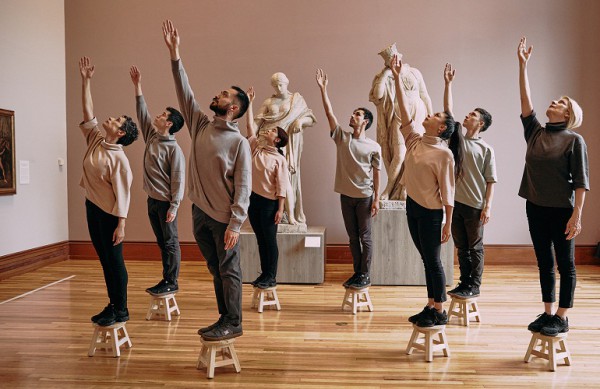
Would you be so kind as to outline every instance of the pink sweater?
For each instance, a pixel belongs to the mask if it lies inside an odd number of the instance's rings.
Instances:
[[[454,171],[454,159],[452,153],[441,138],[418,134],[414,128],[414,121],[400,128],[407,148],[406,157],[404,163],[405,169],[401,181],[406,188],[408,196],[420,205],[429,209],[441,209],[445,205],[454,205],[455,182]]]
[[[276,148],[269,146],[260,146],[256,136],[252,136],[248,138],[252,153],[252,191],[261,196],[275,201],[279,197],[286,197],[286,193],[289,187],[288,168],[285,158],[277,152]]]

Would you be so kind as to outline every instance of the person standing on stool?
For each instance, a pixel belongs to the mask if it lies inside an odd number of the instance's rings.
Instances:
[[[577,102],[568,96],[552,101],[546,112],[549,121],[544,128],[538,120],[532,104],[527,71],[527,64],[532,52],[532,47],[526,48],[526,38],[522,37],[518,47],[520,96],[521,100],[521,115],[527,147],[525,168],[518,195],[527,200],[526,209],[530,233],[538,264],[544,311],[528,326],[528,330],[548,336],[552,336],[569,331],[567,312],[573,305],[576,276],[574,253],[574,239],[581,231],[581,217],[586,193],[589,189],[589,168],[586,144],[582,136],[572,131],[582,125],[583,113]],[[555,256],[560,278],[560,294],[558,308],[554,313],[555,291]]]
[[[99,314],[92,316],[91,321],[101,326],[108,326],[118,322],[125,322],[129,320],[129,314],[127,306],[127,291],[128,275],[122,252],[122,245],[125,235],[125,223],[130,203],[130,190],[132,182],[132,174],[128,159],[123,148],[136,140],[138,136],[138,128],[130,117],[124,115],[117,118],[109,117],[102,125],[105,132],[104,137],[98,128],[98,121],[94,115],[91,91],[91,82],[95,69],[88,57],[82,57],[78,63],[82,80],[83,123],[79,124],[87,143],[87,148],[83,161],[83,172],[80,184],[86,191],[86,211],[89,234],[102,266],[109,299],[109,303]]]
[[[446,282],[444,270],[440,258],[441,244],[450,240],[454,200],[455,180],[462,175],[462,159],[461,128],[449,112],[438,112],[433,115],[428,115],[423,122],[424,136],[415,130],[416,123],[410,119],[402,88],[399,83],[402,63],[396,54],[393,61],[392,71],[395,79],[396,93],[402,124],[401,129],[407,148],[405,163],[405,172],[402,179],[407,191],[406,210],[408,226],[412,239],[424,262],[428,300],[427,304],[421,312],[409,317],[410,322],[420,327],[430,327],[447,323],[447,315],[442,303],[446,300],[445,286]],[[446,224],[441,227],[445,208]]]
[[[163,266],[163,276],[161,282],[145,290],[149,293],[158,296],[178,292],[178,278],[181,256],[177,227],[177,212],[184,193],[185,171],[185,157],[175,138],[175,134],[183,127],[184,120],[180,112],[169,106],[163,113],[152,120],[148,111],[142,91],[141,80],[141,74],[135,65],[130,68],[130,75],[135,88],[136,104],[136,113],[146,145],[144,153],[144,176],[143,187],[148,196],[147,202],[149,219],[160,249]]]
[[[239,240],[240,229],[247,216],[251,186],[251,151],[247,140],[241,135],[236,120],[245,114],[250,101],[243,90],[235,86],[224,90],[213,98],[209,108],[216,114],[212,121],[200,108],[195,98],[179,55],[180,36],[170,20],[163,24],[163,36],[170,53],[173,75],[180,108],[191,136],[191,147],[188,169],[188,195],[193,203],[192,210],[194,237],[207,263],[208,268],[213,277],[214,288],[220,317],[218,321],[207,327],[202,328],[197,332],[206,340],[213,341],[229,339],[242,335],[242,281]]]
[[[261,274],[251,285],[264,289],[276,286],[277,267],[279,254],[277,240],[277,226],[281,221],[283,216],[286,193],[290,187],[287,163],[281,148],[286,146],[288,142],[288,134],[280,127],[273,127],[264,132],[266,145],[260,145],[257,136],[257,129],[254,120],[252,103],[255,97],[254,89],[250,88],[247,92],[250,101],[247,112],[247,136],[252,153],[252,191],[248,213],[250,223],[255,233],[259,250],[261,269]]]
[[[337,157],[335,182],[334,191],[340,194],[341,206],[345,227],[349,237],[350,247],[353,259],[354,273],[343,285],[347,287],[361,289],[370,286],[370,268],[373,251],[371,233],[372,219],[379,211],[379,190],[381,163],[381,148],[379,144],[366,137],[365,131],[373,124],[373,115],[367,108],[356,108],[350,117],[349,126],[353,129],[352,133],[342,130],[333,111],[327,91],[328,78],[321,68],[316,71],[316,80],[321,92],[323,104],[330,128],[330,136],[336,145]]]
[[[460,272],[460,283],[446,294],[460,298],[479,297],[484,265],[484,254],[483,239],[484,225],[490,220],[494,189],[494,185],[497,181],[495,160],[493,148],[480,138],[479,134],[487,130],[492,122],[492,118],[488,111],[482,108],[476,108],[464,118],[463,126],[466,130],[466,136],[461,138],[464,150],[463,163],[463,176],[456,182],[455,199],[452,223],[452,236],[457,249]],[[444,70],[445,87],[444,94],[444,110],[453,116],[452,82],[456,72],[449,63]]]

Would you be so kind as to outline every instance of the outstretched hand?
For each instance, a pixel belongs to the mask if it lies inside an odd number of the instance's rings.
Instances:
[[[139,85],[141,82],[141,78],[142,78],[141,74],[136,66],[134,65],[135,66],[131,66],[130,71],[131,80],[135,86]]]
[[[390,68],[394,77],[394,78],[398,79],[402,69],[402,61],[398,54],[394,54],[393,56],[390,64]]]
[[[444,70],[444,79],[446,83],[450,83],[453,81],[455,74],[455,69],[453,69],[451,64],[450,63],[446,63]]]
[[[95,66],[91,65],[89,57],[82,57],[79,62],[79,66],[80,72],[82,79],[91,79],[93,75],[95,70]]]
[[[326,88],[328,84],[328,80],[327,75],[323,70],[319,68],[316,72],[316,79],[318,86],[322,89]]]
[[[527,50],[526,48],[527,46],[526,37],[522,37],[520,40],[518,48],[518,54],[519,62],[522,64],[526,64],[528,61],[531,55],[533,46],[530,46]]]
[[[180,42],[180,38],[177,29],[173,25],[172,20],[167,20],[163,22],[162,30],[163,28],[163,37],[167,46],[171,50],[178,49]]]
[[[247,95],[249,99],[250,103],[252,103],[253,102],[255,98],[255,93],[254,88],[252,85],[246,92]]]

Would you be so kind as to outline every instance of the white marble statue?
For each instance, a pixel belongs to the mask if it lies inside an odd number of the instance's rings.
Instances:
[[[255,118],[255,122],[260,133],[274,127],[280,127],[288,133],[289,141],[285,152],[290,174],[290,186],[285,205],[285,213],[288,218],[281,223],[306,225],[306,219],[303,209],[302,202],[300,168],[300,162],[303,146],[303,132],[305,128],[313,126],[316,122],[316,118],[308,107],[303,97],[298,93],[292,93],[288,91],[289,80],[284,73],[279,72],[272,75],[271,84],[276,92],[264,101]]]
[[[402,54],[398,53],[395,43],[378,53],[383,58],[385,66],[381,72],[375,76],[370,93],[369,100],[375,104],[377,109],[377,141],[382,149],[382,156],[388,178],[386,187],[380,198],[384,200],[405,200],[405,191],[400,182],[401,169],[406,150],[403,138],[400,132],[401,123],[395,93],[394,79],[390,67],[391,58],[395,53],[402,59]],[[403,62],[402,71],[400,77],[402,86],[408,102],[409,112],[413,121],[420,124],[428,114],[432,114],[431,100],[427,91],[422,74],[415,68]]]

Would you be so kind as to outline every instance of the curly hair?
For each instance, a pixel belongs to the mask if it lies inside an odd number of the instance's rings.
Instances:
[[[119,129],[125,132],[125,134],[117,140],[117,144],[120,144],[124,146],[127,146],[134,142],[138,137],[138,129],[136,124],[130,116],[122,115],[126,119]]]

